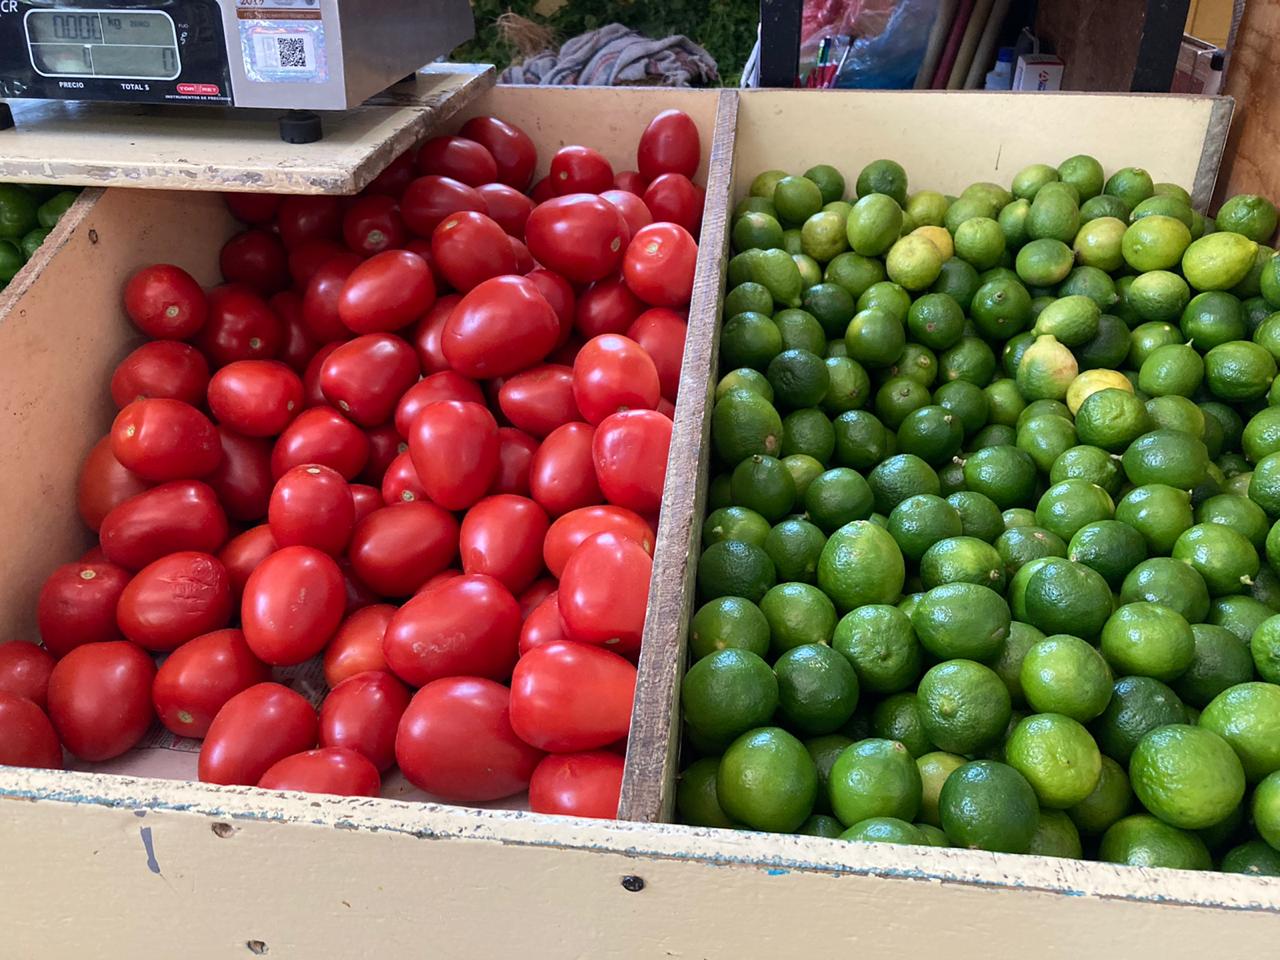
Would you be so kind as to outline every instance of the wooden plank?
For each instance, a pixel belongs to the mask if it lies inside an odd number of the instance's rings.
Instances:
[[[276,122],[282,111],[49,101],[11,101],[17,126],[0,132],[0,180],[67,185],[89,185],[201,191],[241,190],[261,192],[351,194],[359,191],[399,154],[460,111],[494,83],[494,70],[488,65],[435,64],[424,68],[415,85],[403,84],[351,111],[322,113],[324,140],[298,146],[280,141]]]
[[[658,533],[627,757],[618,815],[625,820],[652,821],[671,820],[679,740],[679,682],[684,672],[686,640],[694,596],[695,562],[700,550],[701,519],[705,511],[711,412],[718,365],[719,314],[723,296],[723,275],[728,255],[728,233],[734,175],[734,130],[737,120],[738,94],[732,90],[720,93],[709,162],[708,188],[674,424]]]
[[[1235,98],[1237,117],[1230,141],[1217,202],[1237,193],[1260,194],[1280,203],[1280,165],[1275,161],[1280,152],[1280,72],[1276,68],[1274,53],[1280,40],[1280,3],[1252,0],[1244,5],[1244,12],[1227,60],[1225,93]]]

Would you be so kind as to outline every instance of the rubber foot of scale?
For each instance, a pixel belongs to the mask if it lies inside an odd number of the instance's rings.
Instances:
[[[9,129],[15,127],[15,122],[11,108],[7,102],[0,101],[0,130]]]
[[[320,116],[310,111],[290,110],[279,119],[279,131],[281,139],[285,142],[295,144],[303,144],[316,142],[322,139],[322,128]]]

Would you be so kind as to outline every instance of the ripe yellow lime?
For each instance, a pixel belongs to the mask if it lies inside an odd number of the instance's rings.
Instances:
[[[1072,415],[1075,415],[1080,407],[1091,394],[1104,389],[1114,388],[1134,393],[1134,386],[1125,375],[1115,370],[1101,369],[1083,371],[1073,380],[1067,390],[1065,401]]]

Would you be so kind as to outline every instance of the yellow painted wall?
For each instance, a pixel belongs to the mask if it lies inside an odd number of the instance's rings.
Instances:
[[[1185,31],[1189,35],[1221,47],[1225,47],[1230,27],[1233,10],[1233,0],[1191,0]]]

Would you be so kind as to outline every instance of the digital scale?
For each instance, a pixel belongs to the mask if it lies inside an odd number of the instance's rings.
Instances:
[[[311,111],[352,109],[473,37],[473,20],[468,0],[0,0],[0,98],[62,100],[284,109],[289,112],[280,120],[281,137],[292,144],[320,140],[320,119]]]

